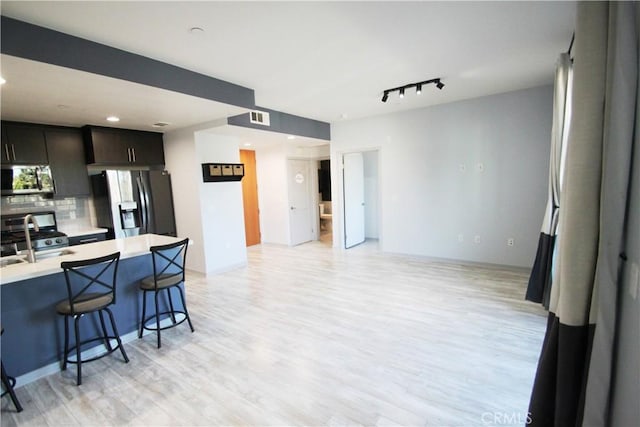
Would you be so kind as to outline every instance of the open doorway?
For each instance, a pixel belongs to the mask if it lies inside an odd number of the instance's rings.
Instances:
[[[330,160],[318,160],[318,195],[319,209],[318,240],[329,245],[332,245],[333,233],[333,212],[331,196],[331,181]]]

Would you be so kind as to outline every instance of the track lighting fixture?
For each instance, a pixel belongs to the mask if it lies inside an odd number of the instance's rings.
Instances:
[[[416,88],[416,94],[419,95],[422,93],[422,89],[423,85],[426,85],[431,83],[435,84],[437,88],[441,90],[445,85],[445,84],[441,82],[441,78],[437,78],[424,81],[405,85],[390,89],[384,90],[382,98],[382,102],[387,102],[390,93],[395,91],[399,91],[399,98],[404,98],[405,90],[406,89],[414,87]]]

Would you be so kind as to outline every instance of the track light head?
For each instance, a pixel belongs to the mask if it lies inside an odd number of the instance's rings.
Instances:
[[[389,91],[388,93],[388,91],[384,91],[381,101],[383,102],[387,102],[388,98]]]
[[[445,85],[438,79],[436,83],[436,87],[440,90],[442,90]]]
[[[399,96],[400,98],[404,98],[404,88],[400,88],[399,91]]]
[[[421,94],[422,90],[422,83],[418,83],[417,85],[416,83],[416,94],[419,95]]]

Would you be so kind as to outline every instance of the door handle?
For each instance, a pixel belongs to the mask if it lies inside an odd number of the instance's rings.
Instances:
[[[292,207],[291,205],[290,210],[294,210],[297,208],[293,206]]]

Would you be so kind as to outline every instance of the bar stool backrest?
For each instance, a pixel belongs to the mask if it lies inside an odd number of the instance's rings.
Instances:
[[[149,247],[152,254],[155,287],[158,288],[158,280],[164,280],[173,279],[177,282],[184,282],[185,278],[185,267],[186,257],[189,240],[187,237],[186,239],[173,243],[164,245],[160,245]]]
[[[92,299],[110,295],[112,300],[110,304],[115,304],[116,300],[116,279],[119,260],[120,256],[120,252],[117,252],[101,257],[76,261],[61,262],[61,267],[64,271],[71,311],[71,315],[76,315],[74,305],[87,299],[88,297]]]

